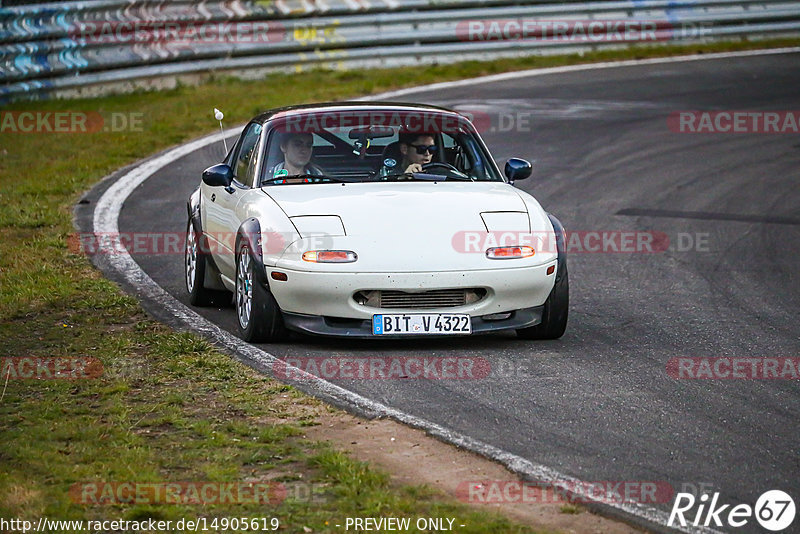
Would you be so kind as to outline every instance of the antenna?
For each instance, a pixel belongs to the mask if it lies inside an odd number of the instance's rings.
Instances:
[[[220,127],[223,143],[225,151],[226,156],[228,152],[227,144],[225,139],[223,126],[222,121],[225,115],[218,109],[214,107],[214,113],[215,119],[219,121]]]

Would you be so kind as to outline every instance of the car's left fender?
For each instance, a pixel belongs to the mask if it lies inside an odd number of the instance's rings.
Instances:
[[[264,265],[273,267],[289,245],[300,238],[300,234],[286,214],[272,198],[259,189],[254,189],[245,194],[237,206],[237,219],[244,223],[251,220],[256,220],[259,232],[257,241],[253,239],[254,246],[260,244],[260,258]],[[249,223],[245,231],[252,233],[253,224]],[[238,233],[243,228],[235,229]]]

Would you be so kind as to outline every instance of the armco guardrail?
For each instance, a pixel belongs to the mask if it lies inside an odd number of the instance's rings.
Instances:
[[[543,54],[566,49],[580,49],[671,41],[690,41],[800,34],[800,4],[792,0],[645,0],[586,2],[540,2],[416,0],[190,1],[97,0],[11,6],[0,9],[0,99],[33,98],[84,86],[214,70],[267,69],[318,67],[382,66],[506,55]]]

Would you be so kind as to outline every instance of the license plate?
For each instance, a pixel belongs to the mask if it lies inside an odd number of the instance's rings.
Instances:
[[[375,314],[372,321],[374,335],[390,335],[409,334],[414,335],[435,334],[439,335],[446,334],[471,334],[471,320],[469,315],[465,314]]]

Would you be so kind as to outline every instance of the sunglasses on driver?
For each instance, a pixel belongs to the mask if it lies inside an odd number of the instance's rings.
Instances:
[[[426,152],[430,152],[432,155],[436,154],[438,149],[437,145],[418,145],[410,144],[409,146],[413,147],[418,155],[422,155],[426,153]]]

